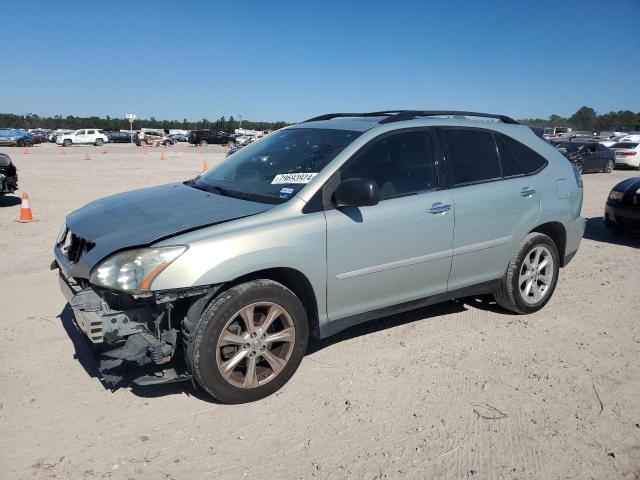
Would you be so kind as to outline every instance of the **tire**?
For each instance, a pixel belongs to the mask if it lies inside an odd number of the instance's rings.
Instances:
[[[24,141],[18,141],[17,143],[16,141],[16,146],[19,147],[25,147],[26,145]]]
[[[163,143],[164,147],[169,147],[173,144],[171,142],[167,140],[168,141],[166,141]]]
[[[529,314],[537,311],[544,307],[554,293],[558,278],[560,261],[557,247],[551,238],[546,235],[534,232],[527,235],[522,240],[516,253],[510,261],[499,288],[494,294],[495,299],[498,304],[506,309],[519,314]],[[538,265],[542,264],[545,258],[550,258],[551,264],[547,263],[539,272],[536,268],[535,258],[539,258]],[[540,258],[535,256],[536,250],[541,252]],[[536,291],[540,297],[536,299]],[[528,265],[524,262],[528,260]]]
[[[95,145],[98,146],[102,146],[104,142],[103,139],[99,138],[97,140],[96,138]]]
[[[63,146],[68,147],[72,145],[72,141],[70,139],[66,139],[64,140],[63,141]]]
[[[612,160],[608,160],[605,166],[602,171],[602,173],[612,173],[612,172],[614,168],[614,161]]]
[[[199,144],[200,144],[200,146],[206,147],[208,144],[207,140],[201,140]]]
[[[233,404],[255,401],[268,396],[280,389],[292,376],[302,361],[308,341],[308,325],[306,312],[300,300],[286,286],[267,279],[258,279],[234,286],[215,297],[194,325],[186,325],[188,332],[186,350],[187,361],[198,384],[211,395],[221,402]],[[264,333],[260,329],[270,312],[276,317]],[[242,312],[252,321],[255,335],[250,333]],[[269,337],[280,334],[284,341],[268,341]],[[251,361],[254,366],[253,375],[249,376]],[[225,366],[231,367],[225,376],[222,372]],[[230,340],[226,341],[220,337],[224,333]],[[232,363],[228,363],[234,359],[239,359]]]

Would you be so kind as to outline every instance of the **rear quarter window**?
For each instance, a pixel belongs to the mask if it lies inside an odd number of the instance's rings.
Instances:
[[[523,169],[524,174],[528,175],[536,173],[544,168],[549,163],[544,157],[527,146],[506,135],[502,135],[498,134],[502,139],[505,147],[517,157]]]

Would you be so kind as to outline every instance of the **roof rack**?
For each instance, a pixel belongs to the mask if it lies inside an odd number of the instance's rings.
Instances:
[[[414,119],[419,117],[438,116],[461,116],[468,117],[491,118],[499,120],[507,124],[519,124],[519,122],[505,115],[491,114],[478,112],[456,111],[425,111],[403,110],[392,110],[390,111],[383,111],[363,113],[332,113],[319,116],[306,120],[302,123],[325,120],[344,117],[368,117],[385,116],[386,118],[382,119],[378,124],[383,124]]]
[[[419,117],[436,116],[456,116],[488,118],[493,118],[508,124],[519,124],[519,122],[509,117],[504,115],[483,113],[479,112],[455,111],[401,111],[395,115],[387,117],[378,123],[383,124],[400,121],[409,120]]]
[[[392,111],[385,111],[362,113],[334,113],[326,114],[311,118],[300,123],[305,123],[315,121],[329,120],[334,118],[351,117],[364,117],[387,116],[397,114],[403,112],[403,110],[396,110]]]

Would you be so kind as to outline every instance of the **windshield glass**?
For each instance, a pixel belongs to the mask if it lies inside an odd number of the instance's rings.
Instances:
[[[563,142],[556,147],[562,152],[567,152],[571,153],[581,151],[585,149],[585,145],[583,144],[572,142]]]
[[[351,142],[361,134],[360,132],[333,129],[293,128],[276,132],[249,146],[243,148],[219,165],[188,184],[193,187],[225,195],[266,203],[284,203],[299,191]]]

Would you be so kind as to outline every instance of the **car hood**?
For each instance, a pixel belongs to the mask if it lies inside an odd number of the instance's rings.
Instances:
[[[630,202],[632,201],[632,197],[637,196],[640,198],[640,177],[631,177],[633,178],[628,178],[617,184],[613,189],[615,191],[624,192],[624,200]]]
[[[72,276],[88,278],[91,270],[96,264],[114,252],[129,248],[149,245],[163,239],[189,231],[260,213],[273,208],[273,204],[266,204],[228,197],[196,189],[181,183],[171,184],[127,192],[96,200],[73,212],[67,216],[66,223],[69,230],[82,239],[89,243],[90,249],[74,264],[63,261],[63,267]],[[56,247],[56,258],[60,261],[61,251]]]

